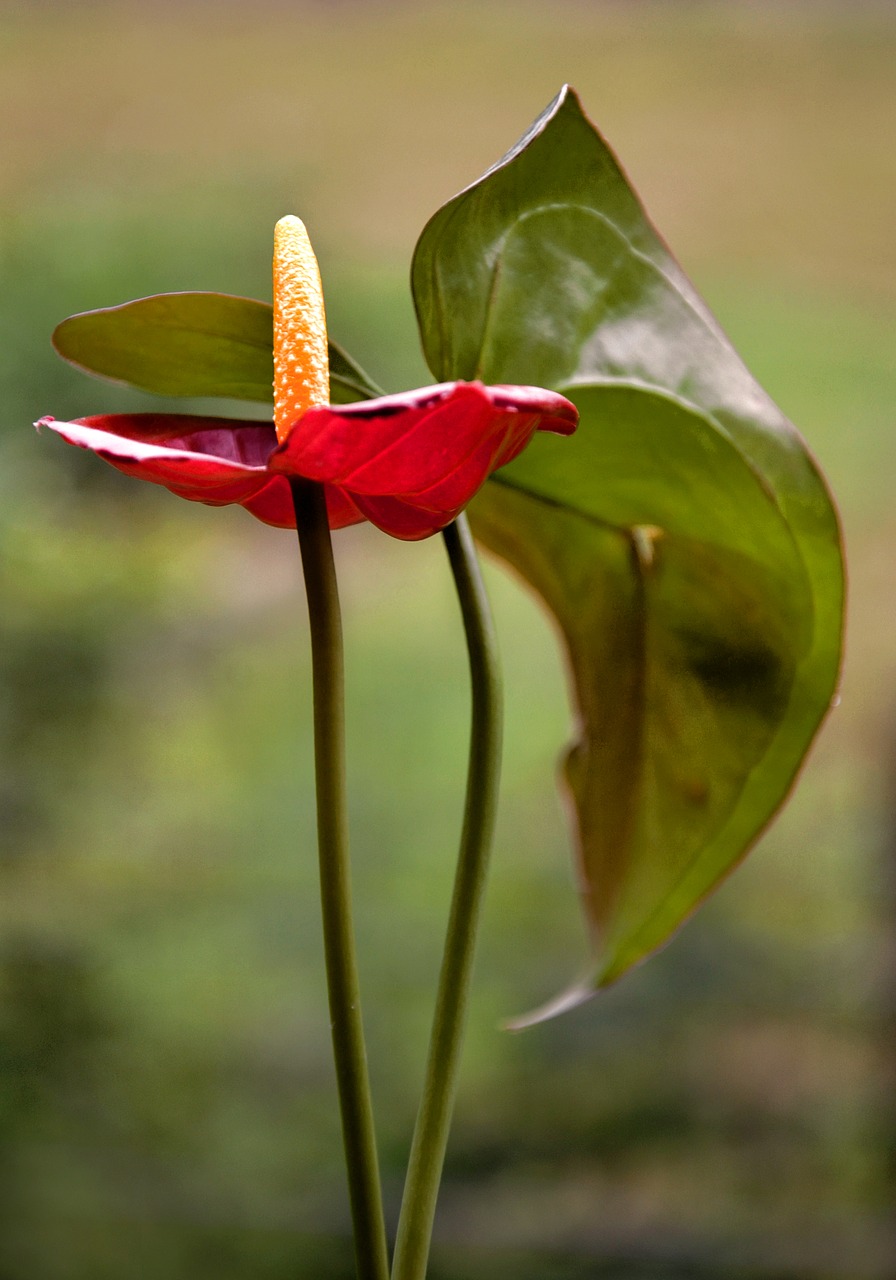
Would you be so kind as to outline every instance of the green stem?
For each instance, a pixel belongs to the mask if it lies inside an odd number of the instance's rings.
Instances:
[[[462,515],[443,533],[459,599],[466,633],[472,683],[472,721],[464,823],[441,970],[422,1099],[414,1133],[398,1228],[393,1267],[393,1280],[425,1280],[437,1197],[455,1099],[477,931],[495,820],[500,769],[502,705],[499,665],[490,610],[466,516]]]
[[[352,920],[345,781],[344,712],[344,674],[341,617],[324,490],[316,483],[300,480],[291,482],[309,611],[313,676],[313,708],[318,839],[324,942],[332,1036],[359,1280],[388,1280],[389,1265],[361,1009]]]

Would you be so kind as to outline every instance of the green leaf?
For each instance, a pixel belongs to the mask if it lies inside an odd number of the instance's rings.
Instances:
[[[384,395],[383,391],[339,345],[328,340],[330,404],[345,404],[365,399],[375,398]]]
[[[273,359],[271,305],[259,301],[210,292],[185,292],[158,295],[73,316],[59,324],[52,338],[59,355],[86,371],[156,394],[179,397],[217,397],[272,403]],[[367,376],[339,346],[329,343],[331,403],[343,404],[381,394]]]
[[[544,385],[567,393],[581,411],[578,433],[567,440],[540,434],[520,458],[494,475],[469,510],[477,536],[527,578],[555,616],[566,645],[579,730],[564,771],[575,810],[582,894],[594,941],[594,966],[586,981],[542,1013],[554,1012],[613,980],[662,944],[741,858],[780,807],[832,697],[839,672],[843,575],[837,516],[823,481],[794,429],[752,378],[655,232],[610,151],[567,87],[505,158],[436,213],[424,230],[415,252],[412,279],[424,350],[436,377]]]

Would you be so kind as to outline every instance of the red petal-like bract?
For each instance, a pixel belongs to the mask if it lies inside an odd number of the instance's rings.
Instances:
[[[50,427],[70,443],[93,451],[124,473],[164,485],[181,497],[214,505],[239,503],[264,522],[281,527],[296,527],[289,479],[302,476],[325,485],[331,527],[338,528],[367,518],[394,537],[419,540],[451,523],[493,471],[515,457],[538,429],[568,434],[576,428],[575,406],[557,394],[528,387],[485,387],[477,383],[452,383],[341,407],[323,406],[309,409],[280,447],[272,423],[178,415],[141,414],[97,416],[66,423],[45,417],[37,425]]]
[[[284,470],[336,486],[346,492],[366,518],[392,536],[413,540],[431,535],[452,522],[494,470],[513,460],[539,428],[569,435],[576,428],[577,410],[561,395],[530,387],[486,387],[478,383],[450,383],[344,406],[323,406],[309,409],[269,462],[272,470]]]

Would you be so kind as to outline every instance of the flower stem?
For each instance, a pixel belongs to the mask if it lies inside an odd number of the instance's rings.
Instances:
[[[437,1197],[455,1099],[477,931],[495,822],[501,753],[502,701],[498,656],[490,610],[466,516],[462,515],[443,533],[459,599],[466,633],[472,684],[472,721],[464,821],[426,1069],[424,1089],[414,1133],[397,1234],[392,1280],[425,1280]]]
[[[340,1107],[359,1280],[388,1280],[389,1265],[359,991],[352,919],[345,780],[344,713],[344,673],[341,617],[324,490],[316,482],[294,480],[292,489],[309,612],[313,676],[313,707],[318,837],[324,943],[334,1057]]]

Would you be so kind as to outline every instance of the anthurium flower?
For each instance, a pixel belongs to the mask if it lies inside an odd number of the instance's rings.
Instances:
[[[69,443],[92,450],[124,473],[164,485],[179,496],[213,505],[240,504],[264,522],[280,527],[296,527],[290,481],[301,477],[324,484],[331,527],[338,528],[367,519],[392,536],[409,540],[424,538],[452,523],[492,472],[515,458],[538,429],[569,435],[577,425],[577,409],[560,394],[528,386],[485,386],[477,382],[453,382],[339,406],[328,404],[327,330],[318,268],[304,226],[297,218],[284,218],[275,229],[274,280],[274,423],[170,414],[103,415],[65,422],[46,417],[36,425],[51,427]]]

